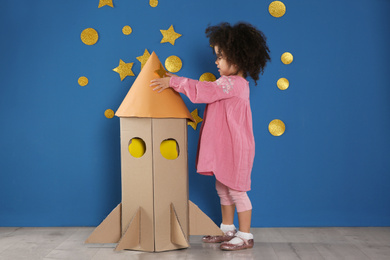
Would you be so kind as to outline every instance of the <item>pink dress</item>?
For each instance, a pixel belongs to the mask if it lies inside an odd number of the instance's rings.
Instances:
[[[251,186],[251,172],[253,164],[255,151],[255,146],[252,123],[252,117],[249,98],[249,82],[240,76],[223,76],[213,82],[203,82],[182,77],[171,77],[170,82],[170,86],[176,91],[184,94],[194,103],[205,103],[207,104],[204,114],[203,122],[200,132],[197,159],[197,172],[204,175],[215,175],[216,179],[225,185],[232,189],[240,191],[249,191]]]

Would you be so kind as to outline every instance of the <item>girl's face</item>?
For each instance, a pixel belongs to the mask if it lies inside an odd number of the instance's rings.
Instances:
[[[219,51],[219,50],[218,46],[214,46],[214,50],[217,56],[217,57],[215,62],[219,70],[218,70],[221,76],[226,76],[235,75],[238,73],[237,68],[235,65],[229,63],[223,53],[224,52]]]

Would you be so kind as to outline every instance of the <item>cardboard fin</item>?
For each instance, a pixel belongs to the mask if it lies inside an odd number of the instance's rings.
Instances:
[[[192,235],[223,235],[223,233],[220,229],[204,212],[200,210],[198,206],[193,203],[194,202],[189,201],[189,234]]]
[[[140,236],[141,208],[139,208],[136,213],[135,213],[126,230],[115,249],[115,251],[118,251],[126,249],[140,250]]]
[[[181,226],[174,207],[172,203],[171,205],[171,242],[176,245],[179,247],[177,248],[187,248],[189,247],[189,243],[188,242]]]
[[[121,234],[121,211],[122,205],[120,202],[103,221],[92,233],[87,239],[84,243],[116,243],[120,240]]]

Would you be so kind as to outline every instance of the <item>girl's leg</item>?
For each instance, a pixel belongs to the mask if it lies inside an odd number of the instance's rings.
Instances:
[[[245,210],[247,211],[239,212],[237,213],[238,217],[239,225],[239,231],[247,233],[250,233],[251,220],[252,210]]]
[[[252,248],[254,244],[253,236],[250,232],[252,206],[248,196],[246,192],[243,192],[230,189],[230,194],[237,208],[238,217],[239,223],[239,230],[236,234],[234,238],[228,242],[221,244],[221,250],[240,250],[248,248]]]
[[[233,225],[234,219],[235,207],[234,203],[233,205],[221,205],[222,219],[222,224],[227,225]]]
[[[221,201],[222,221],[220,228],[224,232],[224,236],[206,236],[202,238],[203,242],[210,243],[217,243],[231,240],[234,236],[236,232],[236,229],[233,223],[234,217],[235,207],[234,203],[229,194],[229,189],[224,185],[218,181],[216,181],[216,189]]]
[[[235,205],[229,193],[229,188],[223,184],[216,180],[216,189],[218,194],[220,198],[222,217],[222,224],[227,225],[233,225],[235,209]]]
[[[252,206],[251,202],[246,192],[238,191],[231,189],[229,189],[229,193],[231,196],[237,208],[237,212],[239,223],[239,230],[242,232],[249,233],[250,231],[251,220]]]
[[[216,189],[218,194],[220,198],[221,205],[222,219],[222,223],[220,227],[223,232],[224,232],[226,236],[233,237],[236,232],[236,228],[234,224],[234,220],[235,206],[234,202],[231,196],[230,197],[230,192],[228,187],[216,180]],[[229,239],[226,237],[227,241]]]

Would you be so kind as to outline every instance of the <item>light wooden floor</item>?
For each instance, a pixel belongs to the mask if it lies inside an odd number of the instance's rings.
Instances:
[[[217,244],[202,244],[200,236],[190,236],[191,248],[187,249],[160,253],[150,253],[130,251],[113,252],[114,244],[84,244],[84,241],[95,228],[89,227],[75,227],[59,228],[55,227],[41,228],[20,228],[0,227],[0,260],[13,260],[26,259],[30,260],[41,259],[65,259],[78,260],[91,259],[95,260],[102,259],[143,259],[156,259],[161,260],[170,259],[199,259],[206,260],[213,259],[236,260],[243,259],[247,260],[258,259],[274,260],[307,259],[311,260],[320,259],[329,259],[340,260],[345,259],[358,260],[362,259],[381,260],[390,260],[390,227],[344,228],[256,228],[252,229],[255,239],[255,245],[253,249],[233,252],[220,251]]]

